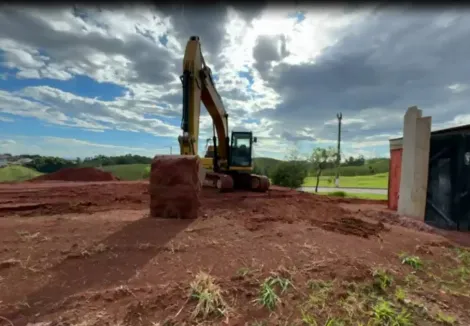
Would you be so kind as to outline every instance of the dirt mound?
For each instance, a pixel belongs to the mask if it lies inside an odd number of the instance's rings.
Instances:
[[[336,232],[347,235],[353,235],[365,238],[369,238],[371,236],[376,236],[381,232],[387,230],[382,222],[374,223],[367,222],[360,219],[355,218],[351,217],[342,217],[338,218],[331,222],[320,223],[319,226],[324,229],[329,231]]]
[[[80,181],[84,182],[91,181],[118,181],[119,179],[114,176],[110,173],[94,168],[88,167],[83,168],[65,168],[53,173],[40,176],[30,180],[31,182],[46,181]]]
[[[201,163],[197,156],[155,156],[151,164],[150,183],[150,213],[151,217],[167,218],[197,218],[200,205],[200,194],[202,185],[199,176],[199,171]]]

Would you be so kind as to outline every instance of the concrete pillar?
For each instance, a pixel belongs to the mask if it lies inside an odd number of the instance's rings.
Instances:
[[[400,188],[398,204],[398,213],[404,215],[417,218],[424,221],[426,203],[428,175],[431,127],[431,117],[422,117],[422,111],[416,106],[408,108],[404,118],[403,137],[403,150],[401,168]]]

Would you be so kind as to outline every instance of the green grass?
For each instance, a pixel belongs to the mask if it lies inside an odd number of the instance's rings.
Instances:
[[[379,173],[381,174],[358,176],[344,176],[340,177],[340,186],[343,187],[372,188],[377,188],[386,189],[388,184],[388,173]],[[104,171],[110,172],[121,180],[129,180],[127,181],[139,180],[143,178],[148,174],[150,167],[148,164],[128,164],[126,165],[114,165],[101,167]],[[347,197],[352,198],[375,199],[382,200],[387,199],[387,195],[367,194],[348,194]],[[320,178],[320,187],[334,187],[334,177],[324,176]],[[304,182],[303,186],[315,186],[316,178],[314,177],[307,177]]]
[[[340,187],[368,188],[375,188],[386,189],[388,186],[388,173],[380,173],[380,174],[357,176],[340,176]],[[320,179],[319,187],[334,187],[334,177],[326,176],[322,176]],[[306,177],[303,186],[307,186],[314,187],[316,184],[316,177]]]
[[[387,195],[368,193],[344,193],[344,195],[340,195],[339,192],[318,192],[318,194],[331,196],[349,198],[367,199],[372,200],[387,200],[388,196]]]
[[[139,180],[145,178],[149,171],[151,167],[147,164],[127,164],[125,165],[114,165],[106,166],[102,167],[102,170],[112,173],[113,175],[117,177],[121,180],[130,181]]]
[[[0,168],[0,182],[19,182],[31,179],[38,176],[42,175],[42,173],[32,169],[18,165],[11,165],[6,167]]]

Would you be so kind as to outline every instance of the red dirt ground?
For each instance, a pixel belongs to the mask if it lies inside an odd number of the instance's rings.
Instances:
[[[423,259],[437,261],[440,269],[455,264],[455,258],[451,258],[453,233],[445,233],[446,238],[419,222],[397,217],[380,203],[313,195],[275,187],[266,194],[237,192],[222,195],[211,189],[204,189],[199,220],[153,219],[148,217],[149,203],[148,182],[35,182],[0,186],[0,325],[22,325],[45,322],[37,325],[222,325],[262,325],[261,320],[267,325],[304,325],[299,307],[304,297],[301,285],[315,278],[339,282],[366,282],[370,277],[370,270],[378,266],[392,270],[397,280],[411,273],[409,266],[402,265],[397,255],[402,252],[419,254]],[[189,285],[199,271],[209,272],[220,286],[230,308],[226,314],[227,318],[191,319],[195,304],[188,294]],[[470,294],[457,294],[422,286],[409,294],[422,296],[433,312],[435,307],[455,316],[462,325],[470,324]],[[275,312],[271,313],[255,303],[260,281],[272,273],[288,274],[296,289],[289,292]],[[432,319],[424,319],[416,325],[439,325]],[[250,277],[240,274],[240,270],[250,270]],[[324,317],[319,309],[318,320],[324,322]],[[418,272],[418,276],[427,280],[427,276]]]
[[[47,181],[83,181],[87,182],[102,181],[115,181],[120,180],[114,176],[110,173],[95,168],[89,167],[84,167],[82,168],[65,168],[53,173],[47,174],[42,175],[37,177],[30,180],[30,182]]]

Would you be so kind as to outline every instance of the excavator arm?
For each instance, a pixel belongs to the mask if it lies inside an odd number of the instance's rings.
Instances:
[[[270,186],[270,180],[265,176],[252,174],[252,144],[256,141],[251,132],[245,131],[232,132],[229,137],[228,116],[221,98],[215,87],[210,69],[206,64],[203,57],[199,37],[191,36],[186,46],[183,62],[183,72],[181,79],[183,86],[183,105],[181,127],[183,133],[178,138],[180,149],[180,155],[156,155],[152,161],[149,181],[150,205],[150,215],[154,217],[173,217],[196,218],[200,202],[199,196],[201,185],[213,183],[221,192],[242,189],[261,192],[266,192]],[[212,157],[199,158],[198,153],[200,115],[201,111],[201,101],[211,117],[214,129],[213,150]],[[207,164],[210,159],[212,163]]]
[[[221,165],[226,165],[228,160],[230,151],[228,123],[228,116],[221,98],[215,87],[210,69],[206,64],[202,54],[200,41],[198,36],[192,36],[187,43],[183,61],[183,75],[180,77],[183,85],[183,111],[181,127],[184,134],[178,138],[180,146],[180,155],[198,155],[198,149],[199,127],[201,101],[203,103],[212,119],[216,134],[219,141],[216,146],[218,159]]]
[[[180,146],[180,156],[194,156],[198,155],[199,132],[201,105],[203,103],[211,117],[214,129],[212,163],[207,163],[208,157],[204,158],[203,165],[207,171],[203,172],[205,181],[211,182],[223,191],[235,188],[251,189],[257,191],[267,191],[270,185],[268,177],[250,174],[253,168],[252,155],[252,144],[256,141],[251,132],[242,131],[229,133],[228,116],[222,100],[215,86],[210,68],[206,64],[202,53],[200,39],[196,36],[191,36],[187,43],[183,60],[183,73],[181,77],[183,88],[183,104],[181,128],[183,132],[178,138]]]

